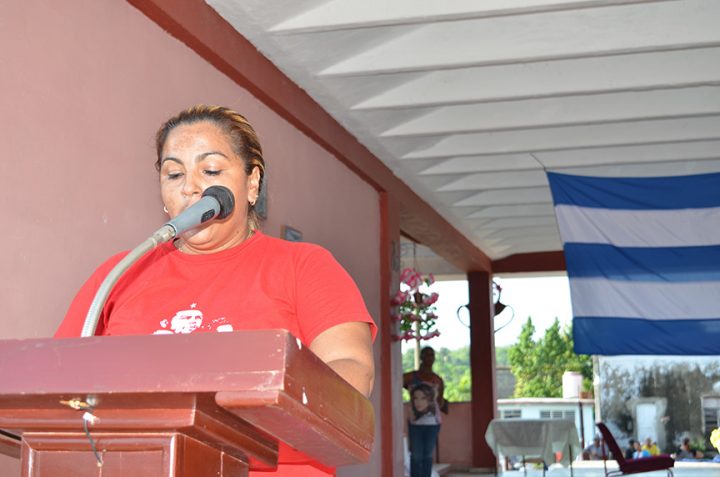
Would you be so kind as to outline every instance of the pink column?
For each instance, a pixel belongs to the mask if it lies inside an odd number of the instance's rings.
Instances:
[[[495,369],[492,288],[491,274],[487,272],[469,272],[467,276],[469,289],[470,332],[471,336],[470,353],[472,380],[472,461],[474,467],[495,469],[497,462],[495,457],[485,440],[484,436],[490,422],[495,416],[496,405],[495,394]]]

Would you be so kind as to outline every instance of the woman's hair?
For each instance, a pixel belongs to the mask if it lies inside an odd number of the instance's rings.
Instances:
[[[211,122],[221,128],[228,137],[235,153],[245,163],[245,172],[249,175],[256,166],[259,170],[260,178],[258,195],[262,189],[264,180],[265,166],[261,146],[255,131],[245,117],[225,107],[209,105],[195,105],[181,112],[163,123],[156,134],[156,144],[157,160],[155,164],[156,170],[160,170],[163,149],[169,133],[177,126],[205,121]],[[252,231],[258,228],[259,220],[254,204],[249,204],[248,215],[248,225]]]

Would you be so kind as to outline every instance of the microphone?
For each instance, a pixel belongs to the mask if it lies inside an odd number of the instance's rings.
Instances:
[[[230,215],[234,208],[234,198],[232,193],[227,187],[216,185],[208,188],[203,192],[200,200],[166,223],[163,227],[170,226],[173,230],[173,237],[181,234],[185,231],[213,219],[223,219]]]
[[[127,254],[109,273],[100,286],[89,308],[81,333],[81,337],[94,336],[102,309],[113,286],[125,271],[148,251],[186,231],[214,219],[223,219],[232,213],[235,203],[233,194],[229,189],[223,186],[216,185],[208,188],[203,192],[200,200],[166,223],[143,242]]]

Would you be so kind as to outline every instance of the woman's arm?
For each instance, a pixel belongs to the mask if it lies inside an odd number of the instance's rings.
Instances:
[[[349,383],[367,397],[371,392],[373,388],[375,371],[371,333],[369,324],[362,322],[349,322],[333,326],[319,334],[310,345],[310,349],[322,360]]]

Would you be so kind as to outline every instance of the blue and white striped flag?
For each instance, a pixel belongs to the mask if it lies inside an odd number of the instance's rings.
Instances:
[[[548,176],[564,248],[571,291],[575,351],[580,354],[720,355],[720,173],[672,177],[628,178],[605,178],[568,175],[548,172]]]

